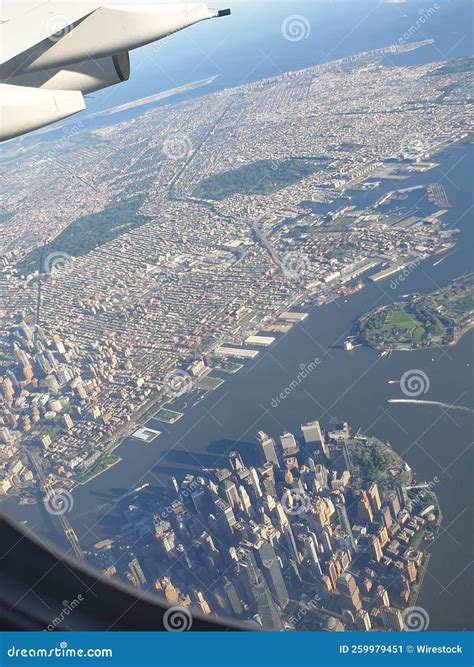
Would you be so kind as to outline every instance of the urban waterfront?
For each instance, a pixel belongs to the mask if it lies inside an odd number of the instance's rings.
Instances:
[[[150,578],[145,550],[132,554],[136,541],[125,525],[136,517],[136,534],[146,526],[153,550],[177,528],[153,532],[155,508],[166,507],[189,483],[188,473],[216,479],[209,469],[229,467],[229,452],[237,452],[246,466],[260,465],[257,433],[264,431],[277,441],[284,432],[301,436],[301,425],[316,420],[330,433],[347,420],[352,432],[387,442],[412,469],[403,471],[434,493],[422,508],[418,505],[408,522],[418,535],[433,497],[441,529],[419,548],[431,555],[418,570],[408,601],[427,611],[429,630],[472,630],[472,478],[474,331],[470,330],[453,346],[384,354],[361,346],[346,351],[343,347],[360,315],[416,292],[430,293],[473,271],[472,150],[469,140],[469,67],[453,60],[444,72],[431,71],[435,61],[471,56],[472,45],[464,33],[472,9],[465,0],[456,3],[347,1],[322,3],[301,2],[295,17],[293,2],[261,3],[257,8],[230,1],[242,29],[223,22],[218,50],[212,21],[133,54],[131,81],[88,98],[86,113],[68,123],[21,139],[18,155],[12,145],[10,216],[4,227],[17,259],[28,252],[31,270],[46,260],[40,317],[34,278],[19,284],[9,264],[3,275],[14,279],[7,292],[9,309],[28,325],[11,335],[34,360],[34,373],[25,374],[28,400],[36,400],[36,381],[58,372],[57,359],[79,367],[69,392],[69,376],[40,388],[56,415],[50,438],[36,438],[48,429],[44,406],[34,414],[31,442],[6,464],[5,488],[21,480],[23,505],[17,505],[18,487],[0,506],[34,533],[70,554],[75,545],[59,532],[51,483],[71,502],[59,509],[80,539],[73,550],[106,573],[144,590],[166,580],[166,559],[157,559]],[[196,184],[209,184],[201,193],[214,195],[215,174],[233,165],[245,185],[272,175],[287,186],[292,156],[322,156],[329,167],[314,171],[315,190],[309,181],[275,193],[243,191],[232,199],[195,206]],[[238,345],[251,333],[276,337],[236,374],[213,370],[211,376],[191,377],[188,352],[198,365],[210,339]],[[191,389],[152,420],[138,417],[141,404],[152,415],[150,399],[170,383],[166,373],[190,380]],[[309,314],[286,334],[261,332],[258,318],[280,312],[278,291],[287,295],[284,306]],[[296,71],[395,44],[402,50],[338,71]],[[383,264],[364,273],[364,289],[317,308],[310,304],[348,292],[344,269],[367,264],[367,251]],[[123,218],[122,235],[89,252],[87,224]],[[195,564],[196,579],[180,582],[180,563],[172,583],[181,588],[180,603],[203,580],[193,543],[185,539],[178,545]],[[40,245],[63,228],[75,230],[85,247],[53,246],[38,254]],[[122,552],[114,567],[104,568],[93,545],[109,537]],[[108,456],[111,442],[145,424],[161,433],[152,443],[129,437]],[[410,557],[386,543],[382,570],[403,569]],[[155,95],[156,89],[176,94],[110,115],[100,116],[102,110]],[[285,37],[285,22],[293,17],[305,33],[297,43]],[[255,308],[241,326],[228,316],[239,303]],[[37,184],[30,216],[17,184],[30,185]],[[316,503],[338,495],[338,478],[327,484]],[[431,182],[447,195],[434,204],[423,187]],[[252,520],[256,510],[272,513],[270,499],[253,500]],[[224,384],[205,395],[194,390],[199,381]],[[37,366],[44,341],[54,370]],[[375,284],[368,277],[400,266],[400,270]],[[406,375],[423,385],[413,394],[406,393]],[[284,505],[282,474],[272,497]],[[68,178],[63,159],[72,156],[76,176]],[[314,541],[325,569],[328,565],[326,546]],[[334,520],[340,553],[345,525]],[[311,488],[311,475],[301,466],[304,490]],[[351,479],[346,493],[348,506],[358,481]],[[38,306],[33,351],[32,304]],[[59,259],[58,273],[48,270],[49,259]],[[217,357],[206,353],[203,361],[213,369]],[[298,305],[292,297],[306,290],[306,302]],[[210,613],[225,613],[210,597]],[[153,492],[133,495],[129,491],[146,486]],[[319,234],[334,222],[334,237]],[[363,536],[356,549],[363,553],[369,536]],[[19,389],[6,387],[7,404]],[[436,154],[438,149],[462,138],[467,139]],[[202,52],[201,43],[212,45],[210,57]],[[212,316],[202,317],[201,298]],[[210,79],[203,88],[192,86],[199,79]],[[173,281],[185,278],[176,296]],[[148,580],[140,583],[140,560]],[[364,574],[354,572],[362,591]],[[391,503],[384,488],[383,510]],[[379,529],[368,519],[369,535]],[[407,41],[419,46],[402,52]],[[31,424],[20,419],[26,435]],[[176,142],[176,126],[185,134]],[[410,225],[412,215],[425,219]],[[264,79],[284,74],[278,82]],[[401,224],[392,224],[402,210]],[[255,82],[249,89],[231,90]]]
[[[195,406],[174,426],[162,425],[163,434],[150,446],[130,439],[116,451],[124,461],[74,492],[74,506],[68,517],[84,547],[113,534],[118,520],[114,501],[129,490],[147,482],[155,487],[168,482],[171,475],[182,476],[190,470],[217,466],[231,449],[252,457],[256,433],[261,429],[275,437],[286,430],[297,432],[302,423],[316,419],[326,422],[346,418],[353,429],[388,440],[414,470],[417,480],[433,482],[443,514],[443,523],[438,539],[429,547],[432,555],[419,602],[430,613],[432,629],[456,630],[470,627],[472,595],[470,565],[472,559],[470,527],[472,523],[472,416],[466,413],[445,411],[436,406],[390,405],[386,400],[403,396],[397,383],[406,371],[420,368],[428,377],[430,386],[423,398],[470,407],[472,403],[473,331],[468,332],[455,347],[429,349],[408,353],[394,352],[389,359],[379,357],[366,347],[347,352],[342,347],[355,319],[368,310],[416,291],[431,291],[472,270],[472,217],[469,213],[471,146],[458,145],[435,157],[439,168],[403,181],[402,188],[421,182],[443,182],[451,204],[446,220],[450,225],[461,230],[455,249],[440,262],[432,257],[416,268],[393,289],[390,278],[377,284],[369,283],[362,292],[310,311],[309,317],[234,376],[225,375],[226,383]],[[28,520],[28,526],[53,541],[59,541],[50,518],[42,506],[14,507],[8,502],[9,509],[20,520]],[[284,391],[304,368],[310,368],[315,359],[320,359],[316,368],[290,392]],[[274,401],[281,392],[289,394],[282,400]],[[398,187],[391,184],[383,185],[389,190]]]

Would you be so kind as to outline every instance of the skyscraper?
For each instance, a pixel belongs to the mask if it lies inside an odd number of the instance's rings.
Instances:
[[[399,632],[403,630],[404,625],[402,615],[400,610],[396,608],[392,607],[382,607],[381,612],[382,619],[384,626],[388,629]]]
[[[283,456],[292,456],[298,452],[298,446],[295,439],[294,435],[286,432],[280,436],[281,443],[283,450]]]
[[[380,562],[383,557],[381,546],[378,538],[374,534],[369,538],[370,552],[371,556],[376,562]]]
[[[336,509],[338,516],[340,522],[342,527],[349,537],[350,542],[353,549],[355,549],[356,545],[355,541],[348,516],[346,506],[342,499],[336,503]]]
[[[278,459],[275,448],[275,441],[268,435],[261,430],[257,435],[257,442],[260,446],[263,460],[263,462],[273,463],[278,466]]]
[[[301,427],[306,445],[320,453],[325,457],[328,458],[329,454],[328,448],[319,421],[315,421],[301,426]]]
[[[255,603],[255,607],[263,627],[268,629],[277,630],[283,630],[283,625],[269,588],[261,572],[257,566],[255,559],[252,553],[249,549],[239,549],[240,561]]]
[[[362,606],[360,598],[360,592],[354,577],[350,572],[345,572],[338,577],[337,582],[337,588],[339,589],[341,596],[341,604],[343,609],[346,608],[357,612]]]
[[[358,519],[369,523],[373,523],[373,514],[371,506],[369,501],[368,496],[366,491],[362,491],[357,493],[359,498],[357,510],[358,514]]]
[[[276,557],[269,559],[264,559],[262,565],[262,571],[266,579],[274,598],[277,602],[281,609],[285,608],[289,601],[289,595],[282,574],[282,570],[280,560]]]
[[[379,511],[381,507],[381,502],[380,495],[377,484],[373,483],[369,488],[367,492],[369,501],[372,509],[373,514],[376,515]]]
[[[371,631],[372,625],[368,611],[364,609],[360,609],[356,615],[356,626],[358,631]]]

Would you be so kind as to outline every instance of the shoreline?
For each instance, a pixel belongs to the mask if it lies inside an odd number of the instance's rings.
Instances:
[[[417,292],[403,296],[401,300],[390,303],[368,311],[358,317],[353,326],[350,338],[364,346],[382,354],[389,352],[425,350],[455,346],[474,326],[473,308],[469,306],[457,313],[455,307],[459,299],[459,293],[456,293],[456,284],[460,285],[462,300],[471,299],[474,288],[472,272],[457,277],[444,287],[424,294]],[[387,336],[404,336],[414,338],[414,333],[421,327],[422,335],[418,338],[422,339],[433,326],[441,327],[441,332],[434,332],[438,338],[447,339],[440,342],[431,341],[425,345],[418,342],[387,340]],[[395,321],[395,316],[401,313],[412,320],[409,326]],[[386,338],[379,342],[368,342],[369,337]],[[420,306],[424,312],[420,315]]]
[[[256,331],[267,329],[278,324],[279,315],[285,310],[290,310],[296,308],[304,308],[309,311],[329,305],[342,299],[346,300],[371,286],[368,276],[371,269],[362,274],[354,277],[352,282],[361,284],[360,287],[349,288],[343,284],[339,293],[331,295],[323,301],[317,301],[318,292],[307,293],[303,290],[286,304],[272,319],[271,323],[262,321],[254,327]],[[122,429],[131,431],[125,435],[118,434],[114,436],[110,444],[103,449],[102,455],[112,454],[116,449],[126,443],[134,429],[140,427],[142,420],[145,425],[161,409],[166,410],[168,405],[173,412],[173,405],[180,397],[169,399],[162,402],[163,397],[159,398],[155,397],[144,404],[131,421],[123,425]],[[474,327],[474,321],[457,333],[456,339],[445,345],[430,346],[405,349],[393,349],[393,351],[419,351],[432,348],[453,346],[457,344],[464,334]],[[106,472],[123,460],[120,456],[119,459],[102,470],[95,473],[84,482],[74,481],[70,489],[74,490],[77,486],[85,486],[89,482]],[[197,393],[196,400],[182,410],[183,416],[188,412],[189,408],[193,408],[214,389],[203,389],[196,387]],[[433,151],[432,155],[436,155],[446,150],[466,143],[466,139],[458,139]],[[430,262],[436,255],[435,251],[420,261],[420,267],[426,262]],[[377,348],[362,342],[363,346],[378,352],[383,351],[386,347]],[[241,368],[232,371],[230,375],[236,375],[246,365],[238,363]],[[283,337],[295,327],[296,321],[287,331],[281,332]],[[215,367],[216,372],[228,373],[230,372]],[[414,174],[408,173],[403,180],[409,179]],[[210,351],[219,345],[217,342],[211,347]],[[216,389],[220,389],[225,382],[224,378],[222,383]],[[342,291],[344,288],[351,290],[347,293]],[[153,410],[153,414],[149,415],[147,413]],[[454,247],[458,247],[457,239]],[[172,423],[164,422],[172,427]],[[12,498],[7,495],[5,499]]]
[[[420,351],[432,349],[447,348],[456,346],[467,332],[474,329],[474,320],[463,327],[456,335],[453,340],[448,343],[416,347],[416,346],[410,347],[406,344],[399,348],[392,346],[386,346],[376,347],[362,341],[357,347],[364,347],[378,353],[385,352],[388,348],[393,352],[407,352]]]

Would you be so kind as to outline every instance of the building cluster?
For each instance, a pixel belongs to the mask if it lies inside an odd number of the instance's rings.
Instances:
[[[355,208],[346,197],[348,189],[375,189],[382,178],[402,179],[410,170],[430,168],[424,160],[441,146],[460,139],[469,129],[470,73],[440,70],[440,63],[408,67],[383,67],[362,57],[331,63],[148,111],[140,119],[89,129],[75,126],[58,140],[12,149],[8,172],[2,175],[2,199],[6,223],[1,225],[0,288],[0,369],[3,377],[1,430],[2,489],[11,494],[27,487],[31,480],[25,454],[12,453],[16,446],[40,441],[46,472],[64,484],[90,469],[161,389],[166,375],[229,343],[239,343],[276,321],[279,314],[302,300],[319,304],[346,294],[354,280],[378,264],[403,267],[442,249],[450,237],[438,217],[431,221],[387,213],[381,201]],[[283,160],[301,159],[321,161],[322,168],[270,195],[239,192],[220,201],[198,199],[194,193],[203,179],[262,161],[278,166]],[[65,353],[53,341],[60,335]],[[35,250],[33,266],[24,263]],[[29,265],[26,277],[18,267]]]
[[[412,539],[427,524],[421,499],[413,503],[402,480],[394,480],[393,488],[381,493],[376,482],[369,483],[365,489],[351,486],[351,434],[347,423],[327,433],[317,421],[302,426],[302,439],[285,432],[278,443],[266,433],[258,432],[255,451],[247,453],[256,463],[249,466],[238,452],[230,452],[226,467],[186,475],[180,484],[172,477],[172,490],[160,500],[147,488],[131,492],[122,503],[124,521],[119,535],[96,544],[89,550],[89,558],[106,576],[119,576],[136,587],[155,591],[170,604],[195,607],[203,613],[255,622],[269,630],[403,630],[402,610],[416,598],[427,554],[410,546]]]
[[[0,380],[0,495],[19,495],[23,501],[33,497],[37,480],[36,467],[30,455],[34,454],[42,469],[53,484],[60,480],[62,488],[70,488],[99,462],[107,443],[111,441],[118,430],[127,425],[136,405],[144,401],[151,390],[143,389],[144,379],[123,375],[127,354],[120,363],[113,345],[101,347],[97,355],[87,354],[70,339],[63,340],[56,334],[51,335],[42,327],[28,319],[19,319],[9,328],[9,364]],[[115,394],[116,401],[98,400],[101,388],[105,383]],[[115,383],[113,378],[120,375],[122,369],[123,381]],[[120,400],[120,408],[115,407]]]

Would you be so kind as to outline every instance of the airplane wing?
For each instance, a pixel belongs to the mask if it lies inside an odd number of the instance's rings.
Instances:
[[[164,2],[157,0],[3,0],[0,4],[0,141],[7,140],[65,118],[86,108],[83,95],[128,80],[130,73],[129,51],[161,39],[201,21],[230,14],[230,10],[212,10],[202,3]]]

